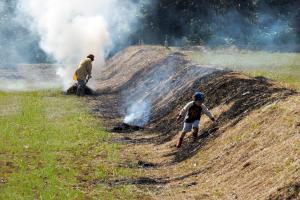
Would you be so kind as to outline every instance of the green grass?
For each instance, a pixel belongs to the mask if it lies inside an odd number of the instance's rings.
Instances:
[[[210,65],[224,68],[228,68],[233,70],[242,71],[252,76],[264,76],[271,79],[275,80],[287,87],[294,88],[292,89],[300,90],[300,53],[283,53],[259,51],[238,50],[231,48],[227,49],[209,50],[202,52],[194,52],[189,55],[192,60],[200,64],[206,65]]]
[[[132,194],[133,186],[124,186],[108,188],[105,184],[91,184],[96,181],[104,181],[110,178],[121,178],[134,176],[135,172],[133,170],[119,167],[118,163],[120,162],[119,155],[123,147],[117,144],[112,143],[109,134],[101,126],[100,121],[91,115],[83,101],[75,97],[64,96],[55,91],[46,91],[44,92],[14,93],[0,93],[0,199],[121,199],[133,199],[136,197]]]

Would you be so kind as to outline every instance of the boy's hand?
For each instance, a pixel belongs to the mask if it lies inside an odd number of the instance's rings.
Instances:
[[[213,117],[213,118],[210,119],[215,123],[219,122]]]
[[[177,120],[179,120],[183,117],[180,115],[179,115],[177,116]]]
[[[214,118],[210,119],[212,120],[214,124],[218,124],[218,120]]]

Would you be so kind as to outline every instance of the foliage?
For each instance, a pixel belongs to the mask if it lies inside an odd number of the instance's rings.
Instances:
[[[283,0],[279,1],[269,0],[215,0],[211,1],[199,0],[159,0],[155,3],[143,10],[144,17],[139,31],[139,37],[143,39],[146,43],[163,43],[167,35],[170,43],[174,45],[186,45],[182,39],[186,37],[189,44],[197,45],[201,44],[212,45],[231,45],[233,44],[244,47],[287,50],[294,50],[299,47],[295,43],[299,43],[299,20],[300,14],[297,9],[300,5],[300,2],[296,0]]]

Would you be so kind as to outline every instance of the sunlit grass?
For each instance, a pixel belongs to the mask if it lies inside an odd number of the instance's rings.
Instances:
[[[200,64],[226,68],[239,71],[243,71],[252,76],[264,76],[268,78],[273,79],[277,81],[285,86],[295,89],[300,90],[300,53],[285,53],[258,51],[239,50],[232,48],[227,49],[209,50],[190,53],[189,55],[192,60]]]
[[[120,160],[118,156],[123,146],[111,143],[109,134],[101,127],[100,121],[91,115],[82,101],[75,97],[64,96],[55,91],[46,91],[44,92],[12,93],[0,93],[0,113],[5,113],[0,116],[0,199],[83,199],[92,198],[99,199],[104,196],[107,199],[134,199],[131,186],[121,186],[108,189],[105,185],[96,185],[90,184],[95,180],[104,181],[110,178],[132,177],[133,171],[129,169],[125,169],[118,166]]]

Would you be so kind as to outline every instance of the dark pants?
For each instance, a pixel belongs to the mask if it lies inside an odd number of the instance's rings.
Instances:
[[[76,95],[79,96],[84,96],[85,94],[85,81],[83,80],[78,80],[78,85]]]

